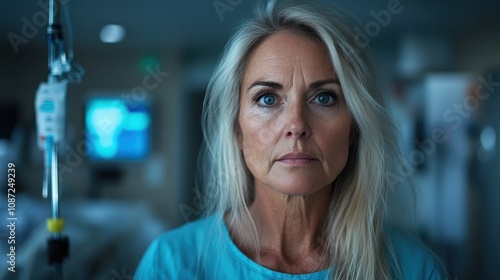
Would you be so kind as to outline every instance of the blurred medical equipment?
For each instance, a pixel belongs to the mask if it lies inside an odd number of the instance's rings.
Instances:
[[[71,43],[72,39],[72,32],[70,26],[69,14],[67,3],[61,3],[57,0],[49,0],[49,17],[47,29],[48,61],[49,74],[47,83],[42,82],[36,92],[35,105],[38,140],[39,147],[44,153],[45,166],[42,195],[46,199],[50,192],[51,201],[51,216],[47,221],[47,228],[51,235],[48,241],[48,259],[50,265],[54,265],[55,271],[55,279],[62,279],[62,264],[69,251],[69,239],[61,234],[64,228],[64,222],[59,213],[59,193],[57,149],[65,134],[65,102],[67,83],[80,82],[84,72],[83,68],[78,64],[73,62],[73,55]],[[67,55],[64,44],[61,19],[63,15],[68,27],[68,50]]]

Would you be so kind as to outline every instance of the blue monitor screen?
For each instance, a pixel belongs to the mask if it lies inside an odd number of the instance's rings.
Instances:
[[[87,132],[86,140],[89,157],[93,159],[112,160],[134,160],[143,159],[149,153],[151,116],[149,106],[145,101],[141,103],[137,102],[128,103],[124,100],[119,98],[92,98],[87,103],[85,115],[85,124]]]

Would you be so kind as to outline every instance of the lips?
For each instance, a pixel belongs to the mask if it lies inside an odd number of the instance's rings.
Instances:
[[[317,160],[316,158],[306,153],[300,152],[293,152],[295,153],[291,153],[281,156],[283,157],[278,158],[277,161],[278,162],[289,165],[305,165]]]

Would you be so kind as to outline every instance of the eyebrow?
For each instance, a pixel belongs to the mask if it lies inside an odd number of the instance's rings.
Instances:
[[[250,90],[252,87],[257,86],[264,86],[276,89],[281,89],[284,87],[280,84],[275,82],[267,81],[256,81],[249,86],[247,90]]]
[[[309,88],[314,89],[316,89],[326,84],[330,84],[331,83],[336,84],[340,86],[340,84],[338,80],[336,79],[328,79],[324,80],[320,80],[312,83],[311,84],[309,87]]]
[[[282,89],[283,87],[280,83],[268,81],[256,81],[249,86],[247,90],[249,90],[253,87],[256,86],[264,86],[269,87],[275,89]],[[310,84],[309,88],[314,89],[316,89],[326,84],[334,83],[340,86],[339,80],[335,79],[324,79],[326,80],[322,80],[316,81]]]

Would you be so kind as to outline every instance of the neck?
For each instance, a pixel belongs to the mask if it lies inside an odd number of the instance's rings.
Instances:
[[[332,187],[328,186],[323,188],[315,193],[307,195],[286,195],[266,186],[256,184],[254,202],[250,205],[249,210],[256,227],[260,248],[260,255],[256,255],[252,245],[253,238],[247,233],[254,232],[254,229],[244,228],[240,233],[232,232],[233,238],[243,252],[253,259],[268,267],[287,272],[309,272],[328,267],[329,264],[324,255],[324,248],[321,240],[322,228],[325,216],[331,200]],[[297,268],[297,263],[308,266]]]

